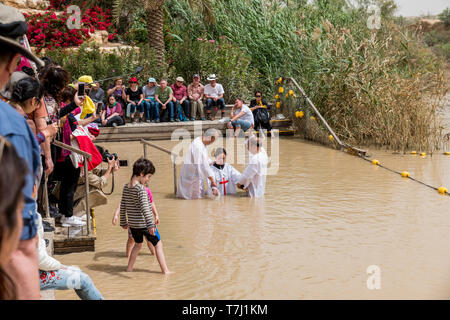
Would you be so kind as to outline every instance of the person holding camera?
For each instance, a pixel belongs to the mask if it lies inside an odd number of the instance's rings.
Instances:
[[[88,172],[87,179],[89,186],[89,203],[91,208],[107,204],[107,194],[102,190],[107,184],[110,177],[119,170],[119,162],[117,154],[109,154],[108,150],[104,150],[101,146],[95,146],[102,156],[103,161],[108,163],[107,169],[96,168]],[[81,168],[81,173],[78,182],[78,187],[74,196],[74,215],[83,218],[86,209],[85,198],[86,195],[84,185],[86,180],[86,176],[84,172],[84,168]],[[113,184],[112,188],[114,188]]]

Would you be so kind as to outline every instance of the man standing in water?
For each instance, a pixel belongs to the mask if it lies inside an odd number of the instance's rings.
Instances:
[[[250,153],[249,160],[249,164],[241,175],[238,183],[238,187],[246,190],[251,198],[256,197],[260,197],[264,196],[265,190],[267,170],[268,158],[267,154],[265,150],[261,145],[262,144],[259,138],[252,136],[247,142],[247,146]]]
[[[217,130],[213,129],[207,129],[201,137],[197,137],[191,144],[185,157],[183,165],[181,169],[177,191],[177,197],[187,199],[197,199],[202,197],[203,193],[204,182],[206,178],[210,181],[211,188],[214,195],[218,196],[218,190],[217,185],[214,179],[214,175],[210,166],[210,162],[206,146],[214,143],[218,136]]]
[[[16,287],[18,299],[31,299],[36,300],[40,299],[40,291],[37,249],[37,228],[36,223],[37,213],[36,202],[33,196],[33,189],[35,178],[39,176],[39,172],[41,168],[40,159],[40,149],[34,136],[24,117],[8,104],[0,100],[0,134],[8,139],[14,146],[19,156],[25,160],[28,166],[25,189],[23,189],[24,207],[22,211],[23,227],[19,246],[15,249],[7,266],[6,271]],[[22,46],[23,35],[27,33],[27,26],[24,16],[15,8],[0,4],[0,90],[4,88],[21,60],[22,55],[30,59],[40,66],[45,64]]]

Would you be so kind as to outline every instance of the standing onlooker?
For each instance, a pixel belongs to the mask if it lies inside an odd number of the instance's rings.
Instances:
[[[180,114],[179,110],[181,105],[182,110],[184,113],[186,121],[190,120],[190,103],[187,96],[187,89],[185,85],[183,84],[185,80],[181,77],[177,77],[176,79],[176,83],[171,86],[171,88],[173,92],[173,99],[177,116],[177,119],[179,119]]]
[[[200,82],[200,78],[198,74],[194,74],[193,78],[193,82],[189,85],[187,91],[188,91],[188,95],[191,105],[191,119],[193,122],[196,118],[197,110],[199,111],[201,119],[202,120],[204,121],[205,119],[203,107],[203,102],[202,102],[204,95],[204,87]]]
[[[146,118],[146,122],[160,122],[159,118],[159,109],[157,105],[157,103],[155,99],[155,93],[157,86],[156,80],[154,78],[150,77],[146,86],[144,86],[142,90],[143,90],[145,107]]]
[[[25,185],[28,168],[26,162],[20,158],[11,143],[2,136],[0,136],[0,165],[2,169],[2,173],[0,176],[0,300],[9,300],[18,298],[14,282],[5,270],[12,256],[13,252],[17,250],[23,224],[21,213],[23,209],[24,201],[22,191]]]
[[[0,101],[0,135],[4,136],[15,148],[19,157],[27,163],[27,169],[25,187],[21,188],[25,203],[21,209],[23,226],[19,244],[10,255],[9,263],[5,266],[5,271],[12,280],[17,291],[16,299],[40,299],[36,240],[37,230],[35,222],[37,216],[36,203],[33,192],[36,176],[39,176],[40,168],[40,150],[34,135],[23,116],[7,103]],[[18,64],[22,55],[32,60],[39,66],[43,66],[43,62],[23,47],[20,41],[21,37],[27,33],[27,25],[23,14],[14,8],[0,4],[0,28],[1,32],[0,41],[0,91],[4,88]],[[8,192],[1,192],[1,197],[13,197],[12,185],[17,183],[17,176],[6,180]],[[9,202],[1,200],[0,209]],[[2,179],[7,177],[6,170],[2,175]]]
[[[96,107],[96,114],[99,114],[104,107],[105,92],[104,91],[100,86],[98,81],[94,81],[94,82],[91,87],[91,92],[90,90],[89,96],[92,100],[94,103]]]
[[[112,95],[108,98],[108,102],[106,106],[103,110],[101,114],[101,125],[105,127],[115,127],[124,125],[125,123],[123,119],[123,112],[121,104],[116,101],[115,97]]]
[[[118,103],[120,103],[122,107],[123,107],[127,106],[126,99],[126,89],[124,85],[123,86],[123,82],[122,78],[118,78],[114,81],[114,85],[111,86],[107,91],[107,96],[109,96],[113,95]],[[129,114],[126,116],[129,117]]]
[[[137,107],[140,111],[140,115],[139,119],[141,123],[143,121],[144,109],[144,97],[142,89],[139,86],[137,78],[134,77],[129,80],[130,87],[126,89],[126,99],[128,103],[127,108],[127,112],[130,108],[130,113],[131,123],[135,123],[135,114]]]
[[[235,128],[235,136],[237,137],[241,129],[245,132],[250,129],[254,125],[254,121],[253,114],[247,105],[243,104],[243,100],[241,98],[237,98],[231,112],[231,118],[227,125],[229,129]]]
[[[172,99],[173,99],[173,92],[171,88],[167,86],[167,80],[160,80],[160,86],[156,88],[155,93],[155,98],[158,104],[157,108],[158,107],[162,122],[163,121],[168,121],[168,112],[170,117],[170,122],[174,122],[174,107]],[[179,121],[179,119],[176,120]]]
[[[270,106],[266,101],[262,99],[262,91],[255,91],[255,99],[251,100],[249,107],[253,114],[254,118],[254,129],[261,129],[259,128],[265,129],[269,131],[273,129],[270,122],[270,116],[269,109],[270,111]]]
[[[223,99],[224,94],[224,90],[221,84],[216,83],[216,74],[212,74],[206,79],[211,82],[204,87],[204,94],[207,100],[206,99],[207,120],[214,120],[214,117],[211,117],[211,109],[214,105],[217,111],[217,107],[219,107],[221,111],[221,117],[224,118],[225,114],[225,109],[226,107],[224,97]]]

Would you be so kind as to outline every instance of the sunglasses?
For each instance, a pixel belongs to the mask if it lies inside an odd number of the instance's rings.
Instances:
[[[254,97],[260,98],[261,96],[262,95],[257,95]]]

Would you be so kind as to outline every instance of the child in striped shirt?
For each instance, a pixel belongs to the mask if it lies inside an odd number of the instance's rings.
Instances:
[[[145,185],[149,180],[151,176],[155,173],[155,169],[151,161],[140,157],[133,165],[133,174],[130,182],[124,185],[120,207],[120,226],[125,229],[130,228],[131,233],[135,243],[129,257],[127,272],[131,272],[139,252],[141,250],[144,236],[147,240],[153,244],[158,262],[159,263],[163,274],[171,273],[167,267],[165,260],[162,244],[158,231],[156,229],[157,222],[153,216],[152,207],[149,199],[149,195],[146,190]]]

